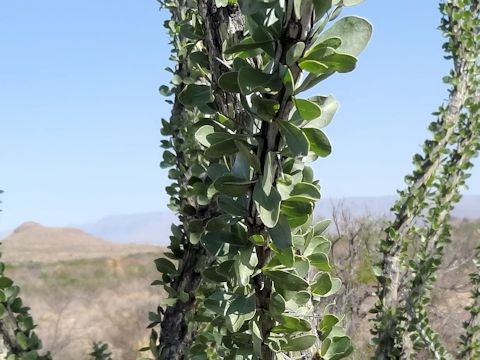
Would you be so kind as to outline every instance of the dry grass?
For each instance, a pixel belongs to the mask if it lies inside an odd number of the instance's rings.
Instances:
[[[96,238],[77,229],[69,228],[47,228],[31,222],[21,226],[5,240],[2,247],[3,259],[7,264],[6,275],[12,278],[21,287],[24,303],[31,307],[45,349],[50,350],[55,359],[70,360],[86,359],[93,341],[107,341],[116,359],[132,360],[138,357],[138,350],[147,336],[148,312],[154,310],[163,294],[161,288],[149,286],[159,276],[152,261],[161,255],[163,249],[155,246],[133,245],[119,245]]]
[[[158,276],[152,262],[159,254],[145,253],[114,259],[97,259],[79,260],[45,264],[37,263],[28,263],[7,267],[7,275],[13,278],[22,289],[24,302],[32,308],[32,314],[39,325],[38,332],[46,347],[56,359],[72,360],[85,359],[93,341],[101,340],[109,343],[116,359],[131,360],[137,358],[137,350],[148,333],[145,328],[148,322],[148,312],[154,310],[162,293],[160,289],[148,285]]]

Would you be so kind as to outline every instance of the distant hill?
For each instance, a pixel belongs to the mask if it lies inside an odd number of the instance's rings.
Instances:
[[[178,222],[177,216],[173,213],[168,211],[158,212],[123,215],[117,215],[106,217],[94,223],[79,225],[74,226],[98,237],[113,241],[119,243],[156,244],[167,244],[169,241],[171,223]]]
[[[122,215],[107,217],[95,223],[76,226],[79,228],[96,236],[116,242],[121,243],[143,243],[165,245],[169,244],[170,227],[173,222],[177,222],[176,216],[170,212],[166,211],[164,212],[157,212],[140,214]],[[388,216],[391,207],[396,199],[396,196],[380,196],[376,197],[350,197],[342,199],[336,198],[329,198],[323,199],[317,204],[316,215],[324,217],[331,217],[333,208],[341,206],[348,210],[355,217],[368,215],[371,216]],[[480,217],[480,195],[470,195],[464,197],[460,203],[453,212],[453,217],[475,219]]]
[[[155,252],[160,252],[161,248],[150,245],[126,244],[116,244],[112,242],[95,237],[81,230],[74,228],[62,228],[46,227],[36,223],[30,222],[20,226],[2,241],[2,258],[8,263],[16,263],[29,261],[38,262],[54,262],[81,259],[104,258],[111,258],[120,257],[132,254]]]
[[[83,237],[88,237],[89,241],[96,240],[96,245],[92,245],[92,250],[97,245],[104,248],[113,246],[112,242],[118,244],[147,244],[165,246],[169,244],[170,228],[172,223],[178,222],[176,215],[169,211],[155,212],[108,216],[94,223],[76,225],[65,228],[49,228],[41,227],[41,232],[38,228],[32,239],[38,240],[40,235],[46,238],[55,234],[54,238],[67,238],[64,234],[68,233],[68,238],[72,246],[76,243],[88,243],[88,241],[78,240]],[[393,196],[372,197],[325,198],[318,203],[316,209],[316,215],[331,218],[334,207],[342,207],[350,212],[352,216],[357,217],[363,216],[386,217],[390,215],[390,209],[397,197]],[[453,211],[453,216],[457,218],[480,219],[480,195],[468,195],[463,198],[461,202]],[[27,223],[19,227],[8,239],[17,237],[18,233],[36,226]]]

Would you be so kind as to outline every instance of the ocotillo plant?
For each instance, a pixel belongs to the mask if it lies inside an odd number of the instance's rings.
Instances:
[[[461,337],[461,341],[459,349],[459,353],[462,359],[480,359],[480,246],[477,250],[476,255],[473,261],[475,266],[475,271],[470,274],[470,281],[472,286],[471,293],[471,304],[466,309],[470,315],[469,319],[463,323],[465,333]]]
[[[441,29],[447,38],[447,42],[444,46],[448,58],[453,59],[454,70],[443,80],[450,85],[448,105],[439,107],[436,120],[429,126],[434,138],[425,141],[423,148],[424,154],[414,156],[415,172],[406,178],[408,188],[400,193],[400,198],[393,208],[396,216],[386,231],[386,238],[381,243],[383,258],[378,275],[379,285],[379,301],[373,310],[377,314],[373,330],[377,347],[375,359],[393,359],[412,356],[416,348],[427,348],[436,359],[450,358],[438,337],[429,326],[425,308],[429,301],[428,292],[435,278],[435,273],[441,263],[445,244],[449,241],[450,231],[448,223],[450,211],[461,198],[460,191],[469,175],[472,166],[471,159],[478,154],[480,133],[479,122],[479,40],[479,2],[449,0],[441,4],[442,18]],[[409,254],[409,245],[413,239],[420,240],[421,247],[413,258]]]
[[[156,313],[151,313],[152,327],[160,322],[162,331],[159,340],[157,330],[152,330],[151,347],[154,356],[169,359],[180,359],[185,357],[191,345],[196,325],[191,324],[196,300],[196,292],[200,284],[202,268],[211,263],[212,257],[199,242],[199,235],[209,220],[219,215],[217,203],[212,201],[209,181],[205,173],[206,166],[213,166],[217,161],[211,160],[207,163],[192,130],[198,123],[205,122],[207,117],[216,112],[209,104],[211,95],[219,99],[215,104],[226,114],[232,118],[236,118],[235,98],[225,93],[218,86],[210,96],[211,83],[226,70],[216,64],[210,66],[210,58],[215,52],[206,53],[206,43],[199,41],[205,31],[199,21],[197,3],[193,1],[166,1],[161,4],[171,12],[172,19],[165,24],[172,39],[172,60],[178,63],[170,86],[161,86],[161,92],[167,95],[174,95],[172,116],[169,121],[163,120],[162,134],[170,136],[170,140],[162,140],[162,146],[167,149],[164,154],[163,168],[173,166],[168,175],[175,182],[166,189],[172,198],[170,207],[179,213],[180,225],[171,227],[173,231],[169,257],[180,262],[177,268],[167,259],[156,259],[157,269],[163,273],[163,280],[155,283],[164,285],[171,297],[166,301],[166,310],[161,309]],[[220,9],[224,20],[223,25],[211,30],[219,34],[214,39],[221,42],[229,38],[236,40],[236,33],[242,34],[242,24],[234,20],[240,17],[237,6]],[[200,96],[196,99],[189,99],[193,92],[203,92],[208,98]],[[224,26],[230,26],[221,36],[219,31]]]
[[[372,32],[371,25],[364,19],[351,16],[336,21],[343,7],[360,1],[283,1],[279,2],[198,0],[198,15],[189,18],[187,26],[179,28],[179,34],[192,42],[191,46],[206,50],[208,64],[200,57],[190,58],[195,66],[202,68],[205,76],[183,80],[183,88],[176,97],[188,110],[203,113],[188,130],[203,148],[206,163],[198,167],[201,186],[191,189],[194,196],[205,195],[210,204],[219,209],[219,213],[195,222],[194,241],[198,241],[215,260],[201,272],[205,284],[194,296],[197,300],[197,313],[191,326],[200,328],[189,354],[193,358],[229,358],[234,357],[270,359],[280,358],[282,353],[295,353],[307,358],[341,359],[352,351],[349,338],[336,326],[339,320],[327,310],[318,320],[313,310],[319,298],[331,296],[340,288],[341,281],[334,277],[328,257],[330,242],[323,236],[328,222],[315,223],[313,216],[314,203],[320,199],[320,188],[308,163],[331,152],[330,142],[322,130],[332,119],[339,105],[332,96],[317,96],[306,99],[299,95],[337,72],[349,72],[355,68],[359,54],[367,44]],[[181,268],[162,260],[161,271],[168,276],[179,273]],[[170,303],[187,302],[192,298],[177,291],[170,291]],[[241,35],[238,40],[224,35],[233,30]],[[162,359],[161,349],[166,345],[161,342],[155,355]],[[183,257],[179,266],[186,266]]]

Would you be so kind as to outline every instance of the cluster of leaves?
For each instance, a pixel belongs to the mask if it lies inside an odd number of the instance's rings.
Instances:
[[[2,337],[4,346],[7,350],[7,360],[51,360],[50,354],[42,355],[38,352],[42,349],[42,343],[34,331],[36,326],[32,318],[29,313],[29,308],[24,306],[21,298],[19,297],[20,289],[11,279],[4,275],[5,265],[0,259],[0,336]],[[2,194],[3,190],[0,190],[0,194]]]
[[[109,347],[107,343],[99,342],[94,342],[92,346],[93,347],[92,351],[89,355],[91,359],[92,360],[112,360],[111,353],[109,350]]]
[[[41,355],[42,343],[34,331],[36,326],[32,318],[29,313],[29,308],[24,306],[21,298],[19,297],[20,289],[12,280],[4,275],[5,264],[0,261],[0,334],[3,338],[3,343],[7,350],[7,360],[51,360],[50,354]]]
[[[202,149],[195,139],[195,128],[197,123],[205,122],[205,115],[212,112],[207,100],[198,107],[187,106],[190,91],[198,89],[198,100],[202,100],[202,89],[208,81],[209,66],[206,52],[199,40],[203,35],[198,16],[197,2],[190,0],[170,0],[161,2],[162,7],[170,11],[172,17],[164,23],[171,38],[171,53],[170,60],[176,64],[175,70],[167,69],[173,76],[170,84],[161,86],[160,93],[168,97],[174,95],[174,100],[166,99],[173,107],[171,116],[169,120],[162,119],[162,135],[168,138],[161,141],[164,149],[162,168],[171,168],[167,176],[174,182],[165,189],[170,196],[169,208],[179,214],[179,223],[172,225],[170,252],[165,254],[168,258],[155,259],[155,264],[163,279],[155,281],[153,285],[162,285],[169,297],[162,301],[161,306],[167,306],[166,311],[160,306],[157,312],[150,313],[150,317],[152,330],[149,349],[155,358],[182,359],[187,355],[192,339],[193,332],[191,319],[195,311],[195,295],[201,283],[201,272],[206,265],[211,262],[211,258],[200,243],[197,229],[211,217],[217,213],[216,204],[212,203],[204,173],[206,163]],[[160,324],[162,328],[160,335],[155,327]],[[172,261],[179,261],[175,265]]]
[[[470,274],[470,281],[472,286],[471,295],[472,303],[465,309],[470,313],[470,318],[462,324],[465,331],[460,340],[461,340],[459,352],[460,356],[465,359],[476,359],[480,358],[480,246],[477,249],[476,255],[473,261],[475,266],[475,272]]]
[[[297,0],[293,1],[187,1],[182,8],[177,1],[163,2],[174,13],[174,20],[168,23],[178,66],[172,82],[173,88],[162,87],[164,94],[176,94],[171,122],[164,122],[164,134],[171,137],[164,144],[176,152],[165,151],[164,166],[174,166],[176,185],[171,191],[176,211],[180,213],[181,225],[173,227],[170,259],[179,260],[178,265],[165,258],[156,260],[157,269],[163,274],[161,282],[169,294],[167,310],[152,314],[152,327],[161,322],[163,331],[168,315],[185,309],[178,304],[196,302],[196,311],[189,328],[198,329],[189,353],[191,359],[246,358],[274,359],[285,353],[319,356],[324,359],[341,359],[352,351],[350,340],[339,326],[340,319],[325,308],[322,316],[316,316],[314,310],[321,299],[334,294],[342,284],[333,274],[329,258],[331,242],[323,236],[329,221],[314,222],[314,203],[320,199],[320,187],[308,163],[331,154],[331,144],[322,129],[330,123],[338,107],[337,101],[331,96],[300,97],[302,93],[334,74],[352,71],[357,63],[357,57],[367,44],[372,32],[371,25],[362,18],[351,16],[335,21],[345,6],[354,5],[360,1]],[[175,286],[191,264],[187,262],[185,249],[192,245],[201,247],[209,253],[193,265],[202,275],[202,286],[193,294]],[[237,22],[242,24],[240,40],[228,35],[231,29],[222,25],[218,18],[222,12],[241,14]],[[162,339],[157,347],[158,334],[152,331],[151,348],[155,358],[162,358]],[[188,140],[188,149],[175,147],[177,139]],[[177,102],[183,106],[180,117],[174,118]],[[186,57],[188,71],[183,73]],[[187,57],[177,55],[186,50]]]
[[[479,68],[478,63],[480,38],[479,34],[480,22],[478,15],[479,5],[477,1],[452,1],[441,3],[441,10],[444,16],[441,27],[448,40],[444,47],[448,58],[454,59],[454,68],[444,80],[450,87],[450,98],[446,107],[442,106],[436,114],[437,118],[429,127],[434,138],[426,141],[423,147],[424,154],[414,156],[415,172],[406,178],[408,189],[400,193],[400,198],[393,208],[396,217],[387,229],[387,236],[381,243],[381,250],[384,255],[381,267],[377,272],[379,283],[379,300],[372,311],[377,314],[373,331],[378,345],[376,355],[380,358],[397,358],[406,354],[410,356],[416,349],[427,348],[437,360],[451,358],[444,348],[438,336],[429,326],[427,308],[430,301],[429,292],[435,280],[435,274],[442,261],[445,246],[450,240],[449,214],[461,197],[460,193],[473,166],[471,161],[480,151],[479,82]],[[412,252],[410,246],[414,243],[420,245]]]

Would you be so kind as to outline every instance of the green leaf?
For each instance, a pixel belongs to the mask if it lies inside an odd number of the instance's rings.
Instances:
[[[251,319],[255,316],[256,308],[256,298],[254,294],[247,297],[239,295],[233,300],[227,310],[225,319],[227,328],[232,332],[238,332],[245,322]]]
[[[307,222],[309,218],[313,211],[313,207],[312,203],[307,202],[293,201],[288,200],[282,201],[281,208],[281,213],[287,217],[290,227],[295,228],[301,226]]]
[[[309,142],[310,146],[310,150],[317,155],[322,157],[326,157],[331,154],[332,148],[330,142],[328,138],[322,130],[314,128],[303,128],[302,130],[306,136]]]
[[[295,90],[295,83],[292,72],[291,71],[289,68],[286,68],[283,77],[283,83],[286,89],[288,94],[293,94]]]
[[[210,86],[205,85],[189,84],[182,91],[179,95],[179,100],[183,105],[188,106],[203,106],[208,103],[214,102],[214,97]]]
[[[270,299],[269,311],[272,315],[277,316],[278,316],[284,313],[286,304],[285,300],[280,294],[275,292],[276,293],[273,293]]]
[[[211,311],[215,314],[222,316],[224,316],[230,300],[233,295],[227,294],[222,290],[218,289],[213,293],[206,299],[205,298],[204,304],[205,308]]]
[[[280,215],[276,224],[273,228],[268,228],[268,232],[275,246],[280,250],[290,248],[292,245],[292,236],[288,221],[286,216]]]
[[[329,72],[330,71],[327,65],[315,60],[303,60],[299,62],[299,67],[303,70],[307,71],[313,74],[325,74]]]
[[[277,157],[275,153],[271,151],[269,151],[266,156],[265,158],[265,162],[263,172],[263,176],[261,177],[261,181],[262,187],[265,193],[269,194],[273,185],[274,179],[274,175],[276,171],[277,167],[277,165],[276,161]]]
[[[215,217],[212,217],[207,223],[205,227],[205,230],[210,231],[217,231],[221,229],[224,229],[231,225],[232,217],[229,215],[226,214]],[[198,225],[202,224],[201,226],[198,226],[198,231],[199,229],[201,233],[202,232],[204,228],[203,226],[203,220],[195,220],[200,224]]]
[[[331,279],[332,283],[332,287],[329,293],[324,296],[329,296],[333,295],[338,292],[338,291],[341,287],[342,283],[340,279],[335,277],[332,277]]]
[[[229,174],[229,170],[225,165],[217,163],[213,163],[208,167],[207,172],[209,178],[213,181],[214,181],[219,177],[225,174]],[[198,176],[202,176],[200,175],[204,173],[201,171]]]
[[[318,252],[322,252],[326,254],[330,253],[331,247],[331,242],[325,238],[321,236],[314,236],[306,245],[304,252],[304,256],[308,256],[314,253]]]
[[[273,116],[274,117],[280,107],[280,105],[276,100],[264,98],[260,96],[254,95],[251,98],[252,105],[254,106],[257,114],[261,117],[267,118],[269,122]]]
[[[337,49],[338,52],[357,57],[366,47],[371,37],[373,30],[372,25],[366,20],[362,18],[354,16],[347,16],[334,23],[331,27],[321,34],[315,43],[319,43],[327,39],[337,37],[342,40],[342,44]]]
[[[309,291],[284,291],[283,293],[285,298],[287,301],[286,305],[288,309],[293,310],[295,311],[304,306],[311,300],[311,295]]]
[[[258,263],[258,259],[255,251],[251,249],[254,247],[246,247],[240,251],[240,253],[235,256],[234,267],[235,275],[238,285],[243,286],[248,286],[251,277],[255,271],[255,267]]]
[[[258,234],[254,235],[253,234],[250,238],[250,240],[253,244],[257,246],[261,246],[265,245],[265,239],[262,235]]]
[[[196,52],[192,52],[189,56],[190,61],[194,63],[196,65],[198,65],[205,68],[209,68],[209,59],[207,55],[203,52],[199,51],[194,51]]]
[[[297,110],[299,114],[304,120],[308,121],[313,120],[321,116],[321,109],[319,105],[311,101],[303,99],[294,99],[294,102]]]
[[[332,6],[332,0],[313,0],[314,5],[315,9],[315,14],[317,19],[322,18]]]
[[[300,201],[311,202],[318,201],[321,196],[320,191],[317,186],[313,185],[314,184],[301,182],[296,184],[290,194],[289,200],[294,201]]]
[[[207,136],[214,133],[215,131],[213,126],[209,125],[205,125],[203,126],[202,126],[196,131],[195,136],[196,141],[202,145],[208,148],[211,144],[209,140],[208,142]]]
[[[218,204],[220,209],[225,212],[231,215],[236,216],[243,217],[248,216],[248,212],[245,206],[242,202],[242,199],[239,199],[235,200],[230,197],[224,196],[223,195],[218,197]]]
[[[272,43],[272,41],[255,42],[251,37],[249,37],[245,39],[240,43],[231,47],[226,50],[225,51],[225,55],[229,55],[246,51],[261,49],[265,48],[266,46],[270,46]]]
[[[308,282],[300,277],[296,275],[285,270],[268,270],[264,272],[266,276],[270,278],[275,283],[275,287],[281,289],[292,291],[297,291],[304,290],[308,288]]]
[[[219,158],[237,153],[238,151],[234,139],[230,139],[222,141],[221,141],[217,143],[213,144],[205,150],[204,155],[209,159],[214,159]]]
[[[276,188],[271,186],[271,182],[269,193],[264,190],[269,188],[266,186],[262,186],[263,180],[261,176],[255,185],[253,194],[253,198],[261,219],[265,226],[269,228],[273,228],[277,223],[279,218],[281,199],[281,197]]]
[[[340,73],[344,73],[349,72],[354,70],[358,61],[356,57],[346,54],[337,53],[327,57],[320,61],[330,69],[328,70],[333,70]]]
[[[0,305],[0,320],[3,319],[8,316],[8,312],[4,305],[1,302]]]
[[[252,150],[250,146],[244,142],[240,141],[235,141],[235,143],[237,147],[240,152],[247,160],[250,166],[258,172],[261,172],[261,166],[260,161],[257,156]]]
[[[203,36],[202,35],[197,33],[194,27],[189,24],[183,24],[182,26],[181,24],[180,31],[181,35],[189,39],[198,40],[202,40],[203,38]]]
[[[17,343],[23,351],[28,349],[28,338],[24,333],[20,332],[18,332],[15,337]]]
[[[218,81],[219,86],[224,90],[228,92],[235,93],[241,93],[240,88],[238,82],[238,72],[229,72],[221,75]]]
[[[5,277],[0,277],[0,289],[3,289],[11,287],[13,285],[13,281],[9,278]]]
[[[250,329],[252,335],[252,339],[254,352],[257,357],[261,356],[262,347],[263,339],[260,328],[260,322],[257,316],[257,319],[255,319],[249,323]]]
[[[295,262],[294,267],[296,272],[300,277],[305,278],[309,275],[310,265],[309,261],[301,257],[297,256],[295,259]]]
[[[343,0],[343,5],[348,7],[349,6],[354,6],[364,2],[364,0]]]
[[[308,155],[309,147],[309,143],[307,138],[305,134],[296,126],[290,123],[283,121],[278,121],[279,126],[282,134],[285,138],[285,140],[289,148],[291,153],[295,156],[304,156]]]
[[[201,242],[210,253],[216,256],[224,256],[232,252],[236,253],[239,249],[241,247],[245,245],[244,240],[237,234],[232,232],[222,231],[214,231],[202,235]]]
[[[281,315],[279,320],[280,324],[274,327],[271,331],[275,333],[303,332],[308,332],[311,330],[311,326],[309,322],[304,319],[302,319],[286,315]]]
[[[169,260],[165,258],[159,258],[154,261],[157,269],[160,272],[164,274],[175,274],[177,271],[175,265]]]
[[[242,152],[238,152],[235,157],[233,166],[231,169],[231,174],[234,176],[245,179],[250,179],[251,170],[250,169],[250,165],[248,159],[244,156]],[[237,142],[240,143],[242,142]]]
[[[328,334],[330,331],[339,321],[338,317],[332,314],[325,314],[322,318],[322,319],[318,326],[318,330],[322,333],[322,338],[324,334]]]
[[[243,95],[248,95],[256,91],[278,91],[281,87],[281,82],[272,75],[262,72],[261,70],[255,69],[250,66],[244,66],[239,70],[238,79],[240,90]]]
[[[339,337],[327,338],[322,344],[321,350],[322,358],[326,360],[338,360],[342,359],[346,357],[353,352],[353,346],[352,348],[350,337],[346,336]]]
[[[331,71],[327,71],[329,72],[317,74],[313,73],[308,74],[307,76],[301,85],[296,88],[295,93],[296,94],[298,94],[307,90],[313,87],[319,83],[320,82],[330,77],[335,72]]]
[[[328,219],[324,219],[317,222],[314,227],[314,234],[319,236],[320,235],[321,235],[326,231],[329,226],[331,222],[332,221]]]
[[[302,17],[302,4],[303,0],[295,0],[293,1],[294,11],[296,19],[301,19]]]
[[[287,52],[286,57],[286,63],[289,67],[290,66],[294,65],[301,57],[305,49],[305,43],[303,42],[297,42],[291,46]]]
[[[328,256],[324,253],[320,252],[312,254],[308,257],[310,264],[320,270],[327,271],[331,269]]]
[[[255,182],[241,178],[231,175],[224,175],[217,179],[214,183],[214,187],[220,192],[227,195],[234,197],[238,197],[243,195],[247,193],[251,187]]]
[[[330,275],[326,272],[321,272],[319,273],[318,273],[314,280],[314,282],[311,286],[312,293],[318,296],[328,296],[328,295],[332,288],[332,281]]]
[[[305,55],[304,60],[311,60],[321,62],[323,63],[323,60],[327,58],[332,55],[336,54],[336,50],[334,48],[326,46],[324,44],[320,44],[308,50]]]
[[[221,282],[226,282],[230,279],[224,274],[222,274],[217,271],[218,267],[219,266],[215,267],[211,267],[206,269],[202,272],[203,277],[209,281],[214,282],[223,283]]]
[[[332,96],[324,97],[320,96],[316,96],[309,99],[309,100],[317,103],[322,109],[322,113],[320,117],[305,124],[305,128],[315,128],[320,129],[326,127],[332,120],[335,114],[339,107],[339,102]]]
[[[317,339],[317,337],[313,335],[302,335],[304,336],[300,336],[291,338],[287,338],[287,344],[283,345],[282,346],[282,351],[299,351],[306,350],[308,349],[314,345]]]
[[[288,268],[289,268],[293,267],[295,263],[294,258],[294,252],[293,247],[286,248],[281,250],[277,248],[274,244],[271,244],[271,247],[275,253],[275,255],[273,256],[271,261],[269,262],[269,266],[274,267],[278,265],[279,264],[283,265]]]
[[[305,57],[307,57],[311,54],[316,52],[323,48],[330,48],[335,50],[339,48],[342,42],[341,38],[337,37],[332,37],[322,41],[309,49],[305,54]]]
[[[168,96],[172,95],[172,93],[169,87],[165,85],[161,85],[163,86],[160,86],[159,91],[161,95],[168,97]]]
[[[246,243],[242,237],[236,233],[235,232],[227,231],[220,231],[216,230],[218,231],[210,231],[202,236],[205,243],[212,242],[218,242],[231,244],[241,246],[246,245]]]

